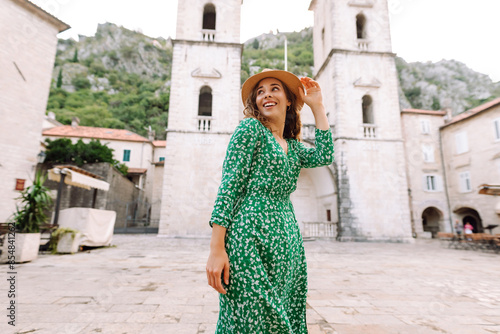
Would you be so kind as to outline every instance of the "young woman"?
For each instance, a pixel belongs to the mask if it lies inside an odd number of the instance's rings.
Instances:
[[[213,228],[208,262],[206,268],[208,284],[220,293],[220,310],[216,334],[255,334],[297,334],[307,333],[306,314],[307,272],[303,242],[289,195],[295,190],[301,168],[310,168],[329,165],[333,162],[333,141],[323,103],[321,89],[317,82],[309,78],[300,79],[291,73],[278,70],[265,70],[247,79],[242,88],[245,118],[241,121],[231,138],[223,166],[222,179],[210,223]],[[305,102],[311,109],[316,120],[315,148],[308,148],[300,142],[301,121],[299,112]]]

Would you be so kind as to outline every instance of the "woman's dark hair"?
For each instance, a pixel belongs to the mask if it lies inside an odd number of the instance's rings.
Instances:
[[[284,131],[283,132],[283,138],[289,138],[301,140],[301,134],[300,136],[301,129],[300,110],[298,110],[297,98],[285,84],[276,78],[281,84],[287,98],[291,103],[291,105],[287,107]],[[252,90],[245,102],[245,107],[243,111],[245,118],[251,117],[257,119],[265,126],[269,128],[267,118],[260,113],[256,104],[257,92],[257,88],[259,85],[258,83]]]

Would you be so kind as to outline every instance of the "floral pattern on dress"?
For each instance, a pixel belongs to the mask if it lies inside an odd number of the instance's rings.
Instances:
[[[230,283],[226,287],[227,295],[220,294],[220,310],[216,334],[298,334],[307,333],[306,313],[307,271],[303,242],[289,195],[296,189],[297,181],[301,168],[311,168],[329,165],[333,162],[333,138],[330,130],[316,130],[315,148],[308,148],[302,143],[294,139],[287,139],[288,153],[286,153],[273,136],[271,131],[255,118],[246,118],[240,122],[230,140],[223,166],[222,178],[210,222],[227,228],[225,243],[230,265]]]

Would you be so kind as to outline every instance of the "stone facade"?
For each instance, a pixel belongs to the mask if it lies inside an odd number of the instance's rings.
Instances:
[[[470,222],[474,228],[474,232],[483,232],[488,225],[500,225],[500,202],[497,197],[478,194],[479,186],[483,184],[500,185],[500,98],[490,102],[470,110],[451,119],[449,123],[441,127],[442,147],[450,206],[451,216],[453,223],[457,220],[461,223]],[[500,234],[500,227],[496,227],[492,232]]]
[[[314,42],[316,79],[322,86],[331,124],[335,124],[334,138],[339,200],[339,240],[396,241],[411,241],[410,215],[407,191],[407,182],[397,89],[398,85],[394,57],[391,48],[387,2],[364,0],[355,1],[345,0],[332,1],[312,0],[310,8],[315,13],[314,32]]]
[[[438,231],[451,232],[449,209],[446,193],[446,182],[441,153],[440,132],[439,128],[444,125],[444,117],[447,112],[409,109],[401,111],[401,118],[405,147],[406,166],[407,170],[411,213],[412,231],[417,238],[424,238],[435,237]]]
[[[0,116],[2,120],[0,124],[0,150],[2,154],[0,161],[0,185],[2,189],[0,193],[0,222],[6,221],[15,210],[15,198],[19,197],[19,192],[15,190],[16,179],[25,180],[24,188],[29,186],[34,176],[40,145],[42,129],[51,80],[51,75],[55,57],[57,40],[57,34],[70,27],[28,1],[18,0],[6,0],[0,2],[0,68]]]
[[[142,219],[147,216],[148,206],[143,204],[134,205],[137,199],[141,197],[141,190],[136,187],[134,183],[129,180],[118,171],[110,163],[93,163],[91,164],[84,164],[81,168],[99,176],[106,182],[110,184],[109,191],[98,190],[94,189],[89,190],[64,184],[62,187],[60,210],[75,207],[93,208],[98,209],[115,211],[116,215],[115,228],[124,228],[128,215],[130,219]],[[59,182],[48,180],[45,184],[52,192],[55,203]],[[93,205],[95,195],[95,205]],[[54,213],[48,213],[53,216]]]
[[[172,78],[164,176],[159,234],[176,235],[209,235],[211,231],[208,224],[220,181],[222,164],[230,137],[242,116],[240,97],[240,79],[242,46],[239,42],[241,0],[217,0],[209,2],[202,0],[191,0],[183,2],[179,1],[176,40],[173,41],[173,55]],[[209,96],[209,103],[202,98]],[[206,110],[201,108],[202,103]]]

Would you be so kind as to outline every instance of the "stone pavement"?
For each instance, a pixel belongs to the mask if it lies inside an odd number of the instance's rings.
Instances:
[[[7,310],[8,270],[6,265],[0,265],[0,306],[3,310],[0,325],[0,333],[71,334],[78,333],[181,334],[214,333],[218,307],[218,295],[206,284],[205,263],[208,253],[208,239],[180,239],[164,238],[153,235],[114,235],[113,247],[96,249],[72,255],[41,255],[34,262],[17,265],[16,327],[8,326]],[[308,321],[310,334],[385,333],[443,333],[462,334],[500,333],[500,255],[474,251],[446,249],[435,240],[419,241],[413,244],[342,243],[318,240],[305,242],[309,269]]]

